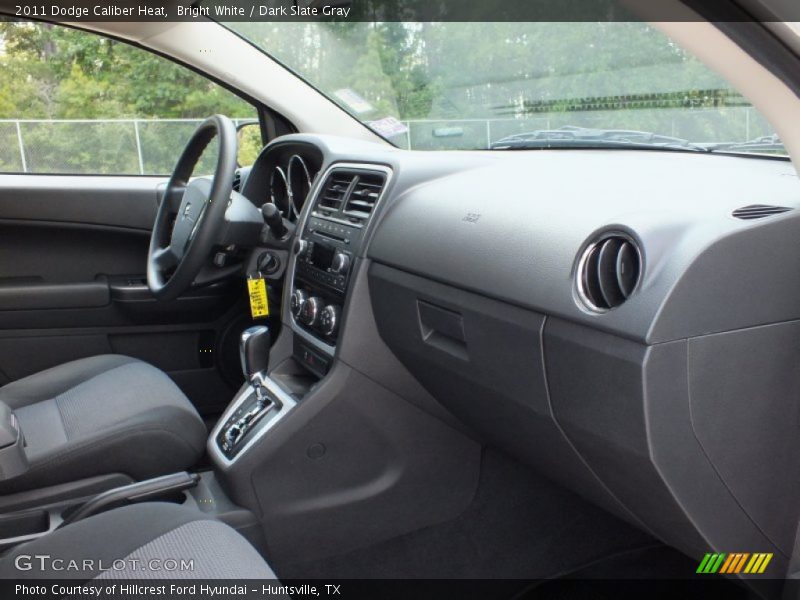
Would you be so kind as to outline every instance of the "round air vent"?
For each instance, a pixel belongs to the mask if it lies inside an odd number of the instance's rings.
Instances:
[[[642,269],[642,260],[639,248],[632,238],[624,234],[613,233],[605,235],[586,249],[579,264],[577,285],[581,298],[591,309],[602,311],[612,309],[624,303],[636,289],[640,281]]]

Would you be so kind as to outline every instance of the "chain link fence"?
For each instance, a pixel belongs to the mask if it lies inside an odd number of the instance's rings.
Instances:
[[[120,119],[116,120],[0,120],[0,172],[58,174],[168,175],[172,171],[180,154],[202,119],[169,119],[147,120]],[[206,152],[198,166],[198,172],[213,172],[214,152]]]
[[[394,138],[395,143],[408,149],[428,150],[457,149],[485,149],[504,137],[540,129],[554,129],[568,125],[575,126],[649,131],[697,142],[714,142],[743,141],[773,134],[773,128],[753,107],[686,108],[664,108],[629,110],[594,110],[541,113],[525,118],[501,119],[408,120],[402,123],[409,129],[406,133]]]
[[[147,120],[119,119],[115,120],[0,120],[0,172],[66,174],[168,175],[201,119],[157,119]],[[427,120],[402,120],[408,131],[393,138],[400,147],[422,150],[463,149],[484,149],[506,136],[538,129],[552,129],[566,125],[647,130],[694,141],[742,141],[773,133],[769,125],[752,107],[719,107],[721,108],[566,111],[536,114],[526,118]],[[197,172],[212,172],[214,152],[208,152],[201,161]]]

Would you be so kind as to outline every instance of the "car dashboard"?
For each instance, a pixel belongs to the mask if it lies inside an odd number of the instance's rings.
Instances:
[[[687,553],[701,556],[710,547],[775,553],[777,563],[790,557],[800,496],[796,398],[800,390],[800,242],[800,188],[791,162],[777,159],[652,150],[559,150],[516,152],[414,152],[334,137],[299,134],[281,137],[266,147],[244,182],[242,192],[257,205],[271,197],[295,226],[286,266],[282,317],[294,358],[321,379],[340,359],[391,389],[393,376],[358,353],[365,340],[378,339],[418,383],[481,442],[502,448],[553,479]],[[289,163],[301,156],[309,176],[298,192],[279,193],[283,180],[302,179]]]

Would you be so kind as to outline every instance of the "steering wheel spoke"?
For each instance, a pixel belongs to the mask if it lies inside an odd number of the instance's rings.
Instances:
[[[165,193],[162,202],[165,202],[168,210],[171,214],[177,214],[186,188],[185,184],[178,184],[171,186],[167,193]]]
[[[152,260],[154,264],[162,273],[174,268],[179,264],[180,258],[174,250],[173,246],[169,244],[169,246],[157,249],[152,255]]]

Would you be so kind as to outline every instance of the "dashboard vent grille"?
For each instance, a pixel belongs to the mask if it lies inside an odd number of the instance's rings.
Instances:
[[[587,248],[580,263],[578,288],[585,302],[593,309],[603,311],[617,307],[626,301],[636,290],[641,278],[642,268],[642,260],[639,248],[630,237],[620,234],[609,234]]]
[[[329,175],[324,185],[317,204],[317,208],[334,212],[339,211],[343,205],[350,185],[357,176],[355,174],[339,171],[335,171]]]
[[[733,211],[732,215],[736,218],[744,220],[749,220],[758,219],[783,213],[792,210],[792,209],[788,207],[769,205],[764,205],[756,204],[739,208]]]
[[[376,173],[360,173],[357,178],[352,190],[348,198],[345,212],[349,217],[353,217],[359,220],[366,220],[372,212],[383,188],[385,182],[385,178],[382,174]]]
[[[236,169],[234,175],[232,189],[237,192],[241,192],[241,185],[242,175],[240,169]]]

